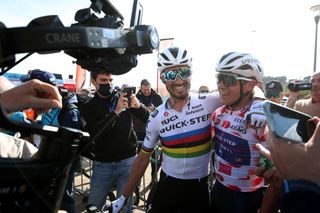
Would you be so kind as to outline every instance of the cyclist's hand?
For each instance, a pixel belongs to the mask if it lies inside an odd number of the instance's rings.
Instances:
[[[251,106],[251,108],[246,112],[244,116],[245,120],[245,128],[261,128],[265,126],[266,124],[266,120],[267,120],[262,107],[261,102],[262,101],[255,101]]]
[[[119,198],[112,202],[112,213],[118,213],[123,207],[125,203],[126,199],[122,194]]]

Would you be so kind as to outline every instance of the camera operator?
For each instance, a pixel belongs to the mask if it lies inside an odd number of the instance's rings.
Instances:
[[[135,158],[137,139],[133,129],[132,118],[132,114],[146,122],[149,115],[147,108],[142,105],[138,100],[135,95],[130,95],[131,103],[129,107],[128,103],[129,99],[125,97],[125,93],[119,93],[112,89],[113,76],[107,72],[97,71],[91,71],[91,83],[97,88],[93,98],[81,106],[80,110],[84,129],[89,132],[94,142],[94,149],[95,157],[93,165],[93,171],[90,183],[90,189],[88,205],[94,205],[101,209],[105,203],[107,194],[115,184],[117,189],[117,194],[118,198],[122,194],[130,172],[131,166]],[[129,201],[127,206],[127,212],[131,212],[131,206]]]
[[[266,136],[266,140],[270,148],[270,152],[263,147],[262,145],[258,144],[256,146],[265,157],[272,161],[278,171],[285,180],[282,187],[281,202],[281,212],[297,213],[312,212],[320,212],[320,207],[319,203],[320,195],[320,163],[319,165],[320,157],[320,125],[319,118],[315,117],[309,121],[316,123],[316,128],[313,134],[307,143],[298,143],[287,141],[283,139],[279,139],[273,136],[271,132],[267,131]]]
[[[320,72],[317,72],[312,75],[310,81],[312,85],[311,88],[311,98],[306,99],[302,100],[297,100],[299,93],[299,91],[293,91],[289,89],[289,96],[288,100],[286,104],[287,107],[293,108],[304,113],[308,114],[312,116],[316,116],[320,117]]]

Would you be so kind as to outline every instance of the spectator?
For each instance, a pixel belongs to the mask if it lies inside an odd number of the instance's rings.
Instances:
[[[205,85],[203,85],[199,87],[199,94],[204,93],[204,94],[208,94],[209,92],[209,87]]]
[[[280,82],[276,80],[272,80],[268,82],[267,82],[265,86],[265,97],[269,100],[276,103],[280,104],[283,97],[284,97],[283,88]]]
[[[260,153],[255,149],[255,144],[260,143],[264,144],[264,128],[245,128],[245,115],[251,114],[251,121],[254,116],[261,116],[265,118],[261,111],[261,99],[254,99],[253,94],[255,86],[262,80],[263,72],[260,62],[253,55],[236,52],[231,52],[222,56],[218,63],[216,68],[217,74],[217,86],[223,106],[216,110],[212,116],[212,140],[214,145],[215,153],[213,161],[216,174],[216,181],[211,192],[212,204],[212,212],[227,213],[233,212],[242,213],[256,213],[260,207],[263,196],[264,179],[254,174]],[[263,127],[264,124],[258,126]]]
[[[43,125],[64,126],[76,129],[81,129],[80,113],[75,104],[77,103],[77,98],[75,94],[68,91],[68,90],[59,88],[61,89],[59,91],[62,96],[62,109],[54,108],[49,112],[42,113],[41,120],[41,124]],[[76,159],[73,163],[69,171],[68,178],[61,204],[61,209],[66,211],[70,213],[75,213],[75,202],[73,196],[73,191],[74,173],[76,168],[78,164],[79,159]],[[51,73],[43,70],[36,69],[31,71],[26,75],[21,77],[21,81],[25,82],[33,79],[37,79],[50,84],[56,87],[57,84],[55,76]]]
[[[112,89],[113,76],[109,73],[92,71],[91,74],[91,83],[95,86],[96,90],[94,97],[80,107],[84,129],[88,131],[94,143],[95,159],[93,163],[93,171],[90,183],[90,189],[88,205],[94,205],[101,209],[105,203],[107,194],[115,184],[118,198],[123,192],[125,184],[129,175],[130,169],[136,154],[136,146],[137,140],[132,125],[132,115],[139,117],[142,121],[146,122],[149,114],[148,110],[139,102],[135,95],[130,96],[131,104],[129,108],[127,99],[124,94],[120,94]],[[131,212],[131,206],[128,201],[126,212]]]
[[[274,183],[270,182],[267,186],[266,193],[265,191],[260,211],[262,213],[267,213],[278,212],[279,204],[279,200],[280,188],[279,186],[278,181]],[[272,80],[268,82],[267,82],[265,86],[265,95],[267,99],[273,102],[280,104],[283,97],[284,97],[283,88],[280,82],[276,80]],[[265,172],[264,170],[267,168],[259,168],[259,170],[258,174],[261,173],[261,169]],[[269,171],[269,173],[273,172],[274,171]]]
[[[317,72],[312,75],[310,82],[312,83],[311,94],[311,98],[306,99],[302,100],[297,100],[299,93],[299,91],[290,91],[289,89],[289,96],[288,100],[286,104],[287,107],[293,108],[297,110],[310,115],[311,116],[315,116],[320,117],[320,72]]]
[[[271,132],[267,131],[266,138],[268,144],[270,148],[270,152],[259,144],[256,145],[260,152],[266,157],[273,162],[276,168],[285,180],[283,186],[283,193],[281,197],[281,212],[288,213],[299,213],[320,212],[320,207],[318,203],[320,198],[320,166],[319,162],[320,154],[320,148],[319,144],[320,140],[320,125],[319,118],[315,117],[310,122],[318,123],[314,132],[314,133],[307,143],[301,144],[274,137]]]
[[[136,96],[140,102],[146,106],[148,108],[149,112],[153,112],[155,109],[157,107],[163,103],[161,96],[154,90],[151,88],[151,84],[150,83],[147,79],[143,79],[140,84],[140,89],[138,92]],[[138,140],[143,141],[145,137],[146,133],[146,127],[147,123],[142,121],[138,118],[135,118],[134,124],[134,128],[136,132]],[[153,184],[156,179],[158,169],[160,165],[155,163],[156,162],[151,161],[151,175],[152,179],[151,184],[152,182]],[[155,154],[153,151],[152,158],[154,159],[156,158]]]

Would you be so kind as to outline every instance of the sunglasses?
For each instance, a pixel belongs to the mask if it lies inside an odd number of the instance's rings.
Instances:
[[[216,75],[217,82],[218,84],[222,82],[224,85],[224,86],[228,87],[232,87],[236,86],[237,81],[241,80],[248,81],[252,81],[252,79],[244,78],[246,77],[241,77],[229,74],[224,74],[220,73]]]
[[[184,80],[191,76],[192,71],[190,70],[192,69],[177,69],[173,70],[168,70],[160,74],[161,78],[161,79],[164,84],[167,81],[175,81],[178,75],[180,76],[180,78]]]
[[[274,91],[276,92],[271,92],[269,91],[265,93],[266,98],[270,98],[274,97],[275,98],[279,98],[280,96],[280,92],[278,92]]]

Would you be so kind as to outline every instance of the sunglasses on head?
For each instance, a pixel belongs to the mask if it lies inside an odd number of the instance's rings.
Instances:
[[[216,76],[217,83],[220,84],[218,83],[223,83],[224,85],[224,86],[228,87],[232,87],[236,86],[237,81],[241,80],[248,81],[252,81],[252,79],[250,79],[243,77],[232,75],[233,74],[218,73]]]
[[[161,79],[163,82],[164,83],[167,81],[175,81],[178,75],[180,76],[180,78],[184,80],[191,76],[192,70],[188,68],[186,68],[182,69],[168,70],[162,73],[161,74]]]

